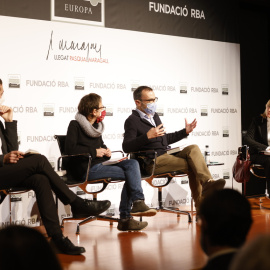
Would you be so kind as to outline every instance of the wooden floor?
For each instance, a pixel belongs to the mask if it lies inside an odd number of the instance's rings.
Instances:
[[[175,269],[181,270],[190,269],[200,269],[205,263],[207,259],[200,247],[199,240],[200,229],[196,222],[188,223],[187,216],[182,215],[179,219],[173,214],[160,212],[154,217],[144,218],[149,224],[147,228],[140,232],[121,232],[117,230],[117,222],[110,226],[109,222],[101,221],[94,221],[84,225],[81,228],[81,233],[78,237],[75,233],[77,223],[71,222],[66,223],[64,230],[64,234],[68,236],[73,242],[86,248],[84,255],[77,256],[59,255],[59,258],[64,269],[74,270],[89,269],[104,270],[145,269],[149,270],[153,269],[158,270],[164,269],[168,270]],[[269,233],[270,227],[270,210],[260,208],[257,204],[260,199],[250,199],[253,210],[252,211],[254,221],[247,240],[248,241],[262,233]],[[270,209],[270,200],[264,199],[262,205]]]

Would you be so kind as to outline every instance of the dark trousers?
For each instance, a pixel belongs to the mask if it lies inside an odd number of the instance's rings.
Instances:
[[[75,200],[76,196],[55,172],[46,157],[42,155],[32,155],[18,161],[16,164],[6,164],[0,168],[0,189],[4,189],[14,187],[24,187],[35,191],[37,203],[43,223],[49,236],[51,236],[62,233],[59,222],[57,211],[52,192],[52,190],[55,194],[65,205],[70,203]]]

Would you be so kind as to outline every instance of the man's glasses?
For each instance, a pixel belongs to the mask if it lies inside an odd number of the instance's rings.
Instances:
[[[141,100],[140,101],[148,103],[153,103],[158,101],[158,97],[155,97],[155,99]]]

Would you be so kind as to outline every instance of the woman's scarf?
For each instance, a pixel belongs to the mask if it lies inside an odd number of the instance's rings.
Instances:
[[[88,120],[85,116],[79,113],[78,112],[75,116],[76,121],[78,122],[80,126],[89,137],[97,137],[101,136],[104,130],[104,124],[103,122],[99,122],[97,125],[99,126],[96,128],[93,127],[93,126]]]

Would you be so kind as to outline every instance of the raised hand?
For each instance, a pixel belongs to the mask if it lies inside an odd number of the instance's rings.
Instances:
[[[185,123],[186,133],[188,134],[193,131],[197,124],[197,120],[195,118],[192,123],[188,123],[185,117]]]

